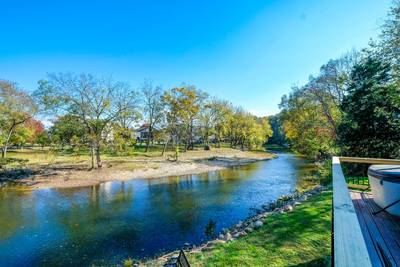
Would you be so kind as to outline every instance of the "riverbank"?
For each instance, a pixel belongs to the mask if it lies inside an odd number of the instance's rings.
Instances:
[[[144,157],[122,157],[106,158],[103,163],[103,168],[89,171],[87,169],[87,162],[81,160],[76,162],[67,161],[65,162],[56,162],[45,164],[33,164],[7,173],[0,176],[0,181],[11,182],[33,189],[48,188],[65,188],[98,185],[97,184],[110,181],[122,181],[141,178],[157,178],[161,177],[194,174],[220,170],[225,168],[247,164],[254,162],[273,158],[275,155],[270,153],[259,151],[243,151],[227,148],[215,148],[210,151],[198,150],[181,153],[179,161],[170,161],[168,158],[172,155],[166,154],[164,158],[160,156]]]
[[[218,238],[200,246],[186,249],[186,254],[191,266],[328,266],[330,261],[331,207],[332,193],[329,188],[319,186],[307,192],[281,197],[277,202],[264,205],[262,210],[256,215],[243,222],[239,222],[230,229],[225,229]],[[164,255],[160,258],[137,265],[144,266],[162,266],[169,261],[173,261],[179,252],[177,251]]]

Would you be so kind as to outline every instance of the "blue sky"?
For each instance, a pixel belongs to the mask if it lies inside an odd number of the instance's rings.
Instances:
[[[338,57],[351,49],[365,47],[371,38],[375,38],[391,4],[390,0],[230,0],[213,0],[192,1],[188,0],[118,1],[11,1],[2,0],[0,4],[0,78],[15,81],[28,90],[35,90],[38,79],[44,79],[49,72],[85,72],[129,82],[133,88],[140,86],[144,79],[150,79],[166,88],[177,86],[183,82],[194,85],[212,95],[229,100],[237,105],[241,105],[257,115],[273,114],[279,112],[278,105],[282,95],[289,92],[292,84],[304,84],[310,75],[318,72],[320,66],[332,58]]]

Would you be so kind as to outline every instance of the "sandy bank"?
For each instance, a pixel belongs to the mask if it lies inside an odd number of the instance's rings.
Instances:
[[[226,148],[222,149],[214,149],[211,151],[192,151],[182,154],[178,162],[171,162],[165,157],[139,158],[129,158],[105,161],[103,168],[89,171],[81,166],[49,166],[25,178],[17,179],[18,183],[25,185],[32,189],[49,188],[63,188],[89,186],[109,181],[121,181],[142,178],[155,178],[179,175],[196,174],[224,169],[228,167],[247,164],[257,161],[269,159],[275,156],[264,152],[246,152]]]

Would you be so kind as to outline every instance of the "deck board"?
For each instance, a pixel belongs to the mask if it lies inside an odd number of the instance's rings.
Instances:
[[[391,215],[385,211],[384,211],[376,215],[371,214],[381,208],[374,203],[371,193],[363,193],[354,191],[350,191],[351,196],[364,237],[371,260],[374,266],[400,266],[400,218]]]
[[[384,266],[383,260],[382,256],[377,247],[377,243],[374,241],[372,233],[369,231],[367,225],[370,223],[365,218],[365,217],[369,218],[366,216],[361,212],[360,211],[362,210],[361,195],[359,194],[354,194],[350,193],[355,207],[356,212],[358,216],[361,229],[363,233],[365,242],[369,253],[372,265],[377,267]]]

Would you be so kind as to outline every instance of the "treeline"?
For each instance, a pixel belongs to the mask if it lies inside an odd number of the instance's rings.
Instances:
[[[338,154],[362,157],[400,158],[400,79],[399,75],[400,67],[400,1],[395,1],[384,23],[378,40],[372,41],[369,46],[361,51],[352,51],[338,59],[332,60],[322,66],[318,75],[310,77],[308,84],[293,87],[292,92],[287,96],[283,96],[280,106],[282,112],[278,115],[280,123],[280,129],[293,149],[302,153],[314,156],[318,158],[333,154]]]
[[[232,148],[255,149],[264,144],[272,134],[268,119],[255,117],[240,107],[236,107],[227,101],[211,97],[194,86],[184,85],[164,91],[160,86],[155,86],[147,80],[140,89],[134,90],[125,83],[100,78],[87,74],[60,73],[62,74],[51,74],[45,79],[38,82],[39,86],[31,95],[17,86],[17,84],[4,80],[0,80],[0,142],[2,149],[2,162],[5,163],[7,148],[12,145],[20,146],[27,143],[48,146],[68,147],[74,149],[87,149],[92,157],[92,167],[102,167],[101,155],[102,151],[124,152],[135,146],[136,141],[135,130],[141,123],[146,123],[147,133],[145,140],[146,151],[156,142],[164,145],[164,152],[167,146],[180,147],[185,150],[194,148],[195,143],[202,143],[205,149],[210,149],[211,143],[218,147],[223,143],[229,143]],[[51,128],[46,129],[37,117],[52,118]]]

